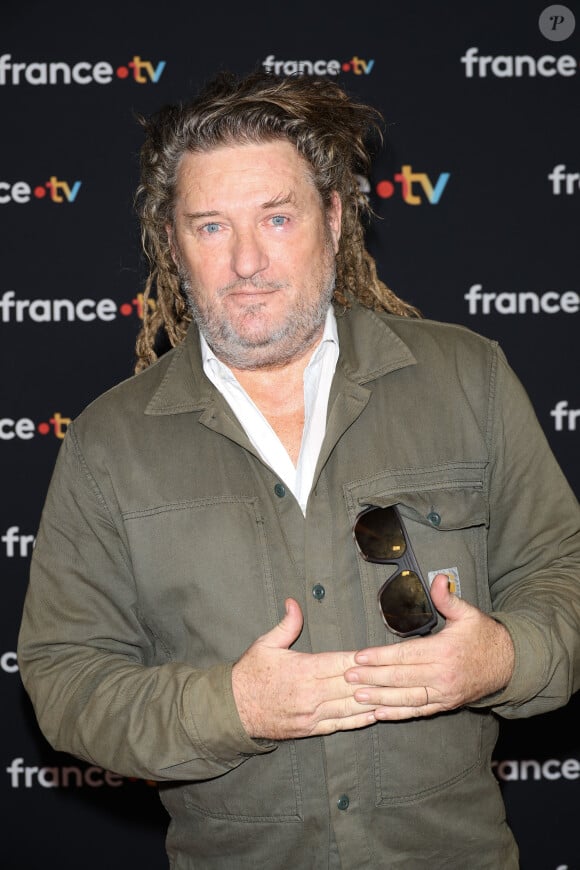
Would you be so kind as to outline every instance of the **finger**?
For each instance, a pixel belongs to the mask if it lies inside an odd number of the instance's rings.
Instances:
[[[312,734],[321,736],[331,734],[340,731],[348,731],[356,729],[360,729],[376,723],[376,719],[373,711],[355,714],[348,717],[324,720],[318,723],[317,728]]]
[[[427,685],[436,677],[436,673],[429,663],[420,664],[362,667],[346,671],[345,680],[350,685],[390,687],[399,688],[406,688]]]
[[[427,663],[437,657],[436,647],[434,651],[433,644],[436,636],[417,639],[410,639],[403,642],[360,650],[355,653],[355,665],[364,665],[372,667],[383,666],[413,665]]]
[[[288,598],[285,602],[285,614],[281,621],[269,632],[260,639],[262,643],[270,647],[280,649],[289,649],[292,644],[297,640],[302,630],[303,624],[303,616],[299,603],[292,598]]]
[[[354,696],[356,700],[365,705],[372,705],[377,708],[385,707],[390,708],[400,707],[405,708],[423,708],[432,706],[439,703],[439,696],[434,690],[423,685],[404,688],[380,687],[365,687],[356,691]]]
[[[314,733],[330,733],[329,728],[333,730],[347,730],[351,727],[363,727],[374,721],[374,711],[376,705],[357,702],[354,697],[351,697],[330,701],[322,705],[318,711]],[[356,720],[357,726],[352,725]]]
[[[444,708],[437,704],[423,705],[425,706],[389,707],[380,707],[376,708],[373,714],[377,722],[392,721],[400,721],[421,718],[425,718],[441,712]]]
[[[457,621],[461,619],[473,615],[474,607],[450,591],[448,577],[444,574],[437,574],[433,581],[430,591],[433,603],[441,615],[449,622]]]

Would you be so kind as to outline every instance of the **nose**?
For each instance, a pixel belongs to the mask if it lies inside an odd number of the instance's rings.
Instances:
[[[241,278],[248,279],[267,268],[269,260],[264,244],[255,230],[246,228],[243,232],[237,232],[233,239],[231,250],[231,269]]]

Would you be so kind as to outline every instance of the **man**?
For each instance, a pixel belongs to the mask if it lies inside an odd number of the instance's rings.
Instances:
[[[222,74],[189,105],[165,109],[147,123],[138,202],[151,273],[145,292],[156,290],[156,308],[146,319],[138,342],[139,374],[94,402],[69,428],[49,491],[38,538],[19,645],[22,674],[44,732],[55,747],[120,773],[159,780],[162,799],[172,818],[166,845],[173,868],[515,868],[518,856],[490,765],[499,717],[527,716],[561,706],[578,687],[580,647],[579,512],[525,396],[496,344],[459,327],[424,321],[381,283],[363,243],[362,219],[368,211],[355,177],[369,168],[364,140],[377,117],[330,82],[254,75],[240,81]],[[407,634],[385,599],[401,578],[414,577],[429,620]],[[374,537],[386,545],[388,533],[368,527],[372,519],[388,516],[399,542],[386,558],[371,552]],[[157,361],[157,349],[166,340],[175,347]],[[393,609],[409,607],[401,594]]]

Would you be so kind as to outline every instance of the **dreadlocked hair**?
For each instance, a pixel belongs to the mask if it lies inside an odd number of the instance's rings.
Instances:
[[[367,308],[418,318],[418,310],[397,297],[378,277],[375,261],[365,249],[364,223],[372,213],[368,200],[361,192],[357,177],[370,171],[370,155],[364,142],[373,134],[381,141],[381,114],[372,107],[353,102],[336,83],[306,76],[284,77],[258,72],[238,81],[231,73],[223,72],[215,78],[189,103],[164,107],[149,119],[139,118],[145,130],[145,140],[140,153],[141,179],[136,193],[135,202],[141,225],[142,244],[150,269],[144,290],[144,317],[136,348],[137,360],[135,371],[140,371],[157,360],[160,337],[172,346],[182,343],[192,317],[171,252],[167,227],[173,227],[177,179],[181,160],[185,153],[203,153],[219,147],[261,143],[282,139],[290,141],[308,164],[324,207],[329,209],[334,191],[338,191],[342,204],[342,226],[336,265],[335,303],[348,309],[354,299]]]

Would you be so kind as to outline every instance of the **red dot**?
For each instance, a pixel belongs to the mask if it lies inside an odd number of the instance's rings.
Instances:
[[[376,191],[378,195],[382,198],[389,198],[393,195],[394,191],[394,187],[393,183],[387,180],[381,180],[376,186]]]
[[[350,62],[343,62],[341,67],[344,72],[348,72],[350,69]]]
[[[129,303],[125,303],[121,305],[119,309],[120,313],[124,316],[130,316],[132,313],[132,307]]]
[[[119,66],[121,67],[117,68],[116,73],[117,77],[121,79],[126,79],[129,75],[129,69],[125,66]]]
[[[44,197],[46,196],[46,192],[45,188],[41,186],[38,186],[34,188],[34,196],[39,199]]]
[[[39,433],[42,435],[47,435],[50,431],[50,427],[48,423],[44,422],[45,423],[40,423],[37,428]]]

